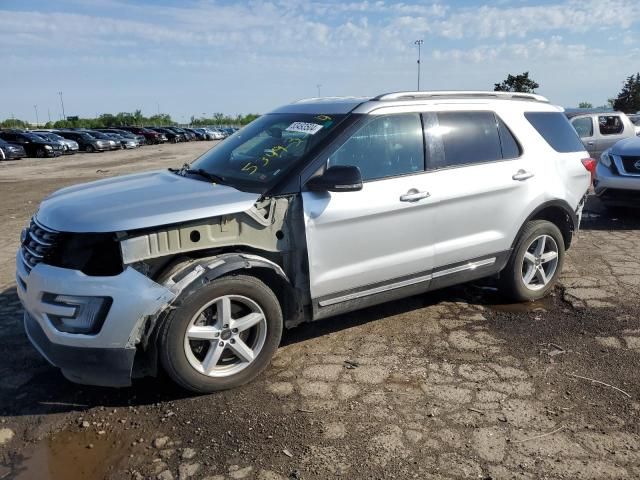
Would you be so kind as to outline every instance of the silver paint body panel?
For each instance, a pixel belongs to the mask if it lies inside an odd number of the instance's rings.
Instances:
[[[187,178],[177,175],[166,170],[161,170],[111,178],[65,188],[53,193],[43,201],[37,214],[38,221],[44,225],[58,231],[83,233],[116,232],[185,222],[245,211],[252,207],[261,195],[254,193],[242,192],[229,186],[213,184],[199,179]]]

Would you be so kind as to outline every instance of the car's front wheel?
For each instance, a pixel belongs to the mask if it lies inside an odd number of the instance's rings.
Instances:
[[[170,377],[182,387],[195,392],[204,393],[233,388],[251,381],[267,367],[280,342],[283,325],[283,316],[277,297],[264,283],[254,277],[240,275],[220,278],[201,287],[182,301],[166,320],[160,333],[160,356],[162,365]]]
[[[501,292],[517,301],[532,301],[544,297],[555,285],[562,269],[565,252],[563,236],[557,226],[550,222],[543,220],[535,220],[527,223],[523,229],[505,269],[500,274]]]
[[[95,149],[92,144],[88,144],[87,146],[86,144],[85,151],[88,153],[92,153],[96,150]]]

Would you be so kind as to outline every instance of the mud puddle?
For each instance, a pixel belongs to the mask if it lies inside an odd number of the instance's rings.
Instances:
[[[116,438],[113,434],[107,433],[99,436],[96,432],[86,431],[75,432],[65,431],[53,435],[36,446],[32,454],[16,467],[8,478],[16,480],[102,480],[108,477],[117,465],[129,454],[130,442],[120,435]]]

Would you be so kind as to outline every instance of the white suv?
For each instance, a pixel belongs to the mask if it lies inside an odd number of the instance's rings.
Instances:
[[[25,310],[25,328],[35,347],[73,382],[115,386],[129,385],[132,377],[153,374],[161,367],[181,386],[201,393],[233,387],[251,380],[265,368],[279,344],[283,328],[482,277],[497,276],[505,294],[519,301],[538,299],[553,287],[580,221],[582,206],[594,165],[562,111],[540,96],[489,92],[401,92],[370,98],[335,98],[300,101],[265,114],[184,168],[118,177],[64,189],[46,198],[23,236],[17,259],[17,289]]]

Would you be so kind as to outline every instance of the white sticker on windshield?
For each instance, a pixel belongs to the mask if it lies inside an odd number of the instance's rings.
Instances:
[[[310,135],[314,135],[324,127],[324,126],[313,123],[299,122],[295,122],[285,129],[287,131],[305,133]]]

